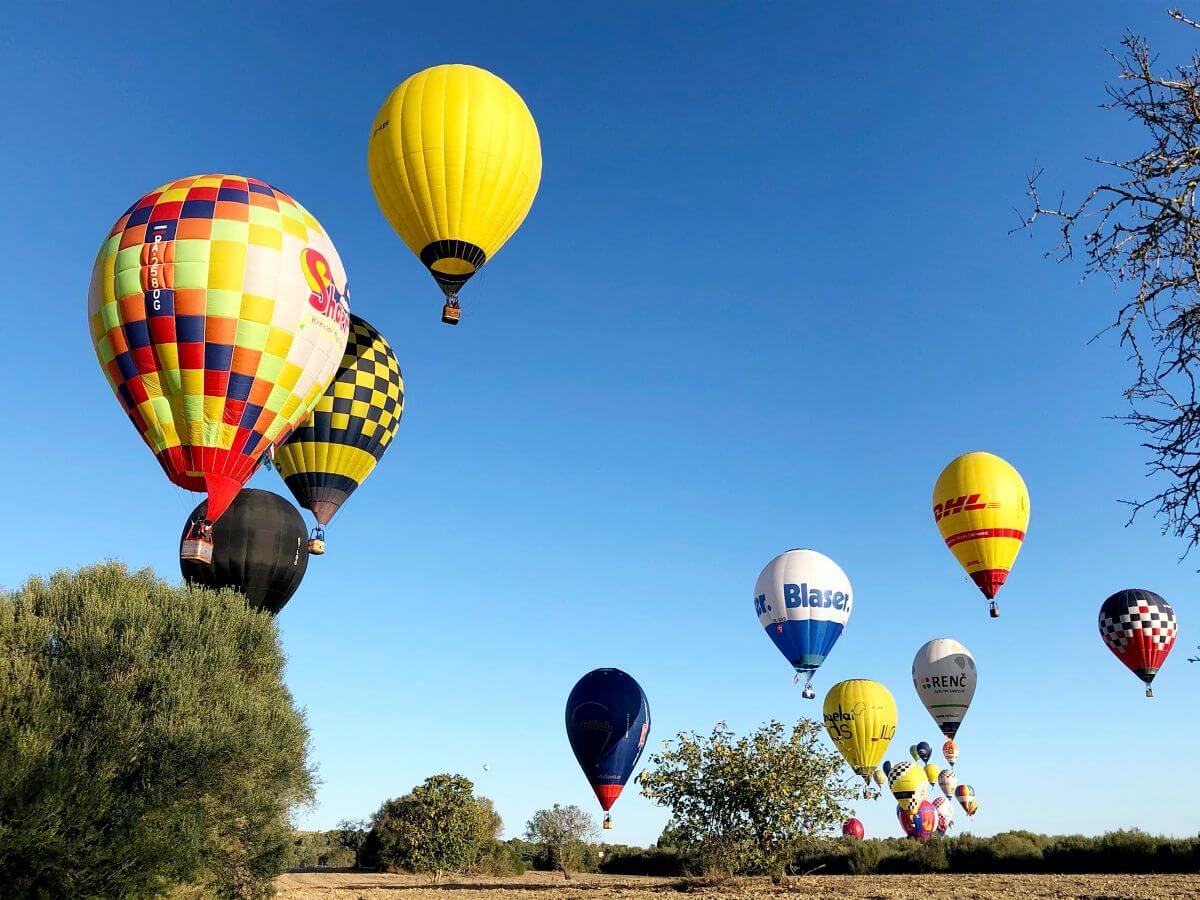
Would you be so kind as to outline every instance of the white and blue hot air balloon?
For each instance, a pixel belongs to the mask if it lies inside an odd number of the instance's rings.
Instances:
[[[808,700],[815,696],[810,680],[842,633],[853,606],[851,585],[845,573],[834,561],[819,552],[808,549],[794,549],[782,553],[769,562],[759,575],[755,588],[754,605],[759,621],[768,635],[805,683],[803,695]]]

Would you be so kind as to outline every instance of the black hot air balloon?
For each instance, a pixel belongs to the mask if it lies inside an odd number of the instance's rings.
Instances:
[[[215,589],[230,587],[242,593],[253,608],[278,614],[300,585],[308,563],[307,530],[301,514],[285,499],[268,491],[244,488],[237,495],[225,513],[213,526],[213,554],[211,564],[180,558],[181,572],[187,581]],[[202,502],[191,514],[181,536],[181,544],[193,528],[193,523],[203,519],[206,513],[206,502]]]

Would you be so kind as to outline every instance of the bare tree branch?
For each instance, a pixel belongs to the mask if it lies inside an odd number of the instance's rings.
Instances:
[[[1106,88],[1108,99],[1101,108],[1123,113],[1145,133],[1146,149],[1130,159],[1116,160],[1095,157],[1090,161],[1113,173],[1072,206],[1062,194],[1056,204],[1044,205],[1038,186],[1043,171],[1035,168],[1026,179],[1032,207],[1015,230],[1031,228],[1042,219],[1056,219],[1061,241],[1046,254],[1060,262],[1082,258],[1084,278],[1101,273],[1126,296],[1104,333],[1116,331],[1134,366],[1134,379],[1124,393],[1131,409],[1121,419],[1140,432],[1149,457],[1147,474],[1161,490],[1146,499],[1130,502],[1130,523],[1138,513],[1149,508],[1162,522],[1162,530],[1186,540],[1184,556],[1200,542],[1200,407],[1197,403],[1197,371],[1200,366],[1200,223],[1196,194],[1200,179],[1200,55],[1170,70],[1161,70],[1145,39],[1126,33],[1119,53],[1109,53],[1119,66],[1117,81]],[[1169,14],[1184,26],[1200,30],[1200,25],[1176,11]]]

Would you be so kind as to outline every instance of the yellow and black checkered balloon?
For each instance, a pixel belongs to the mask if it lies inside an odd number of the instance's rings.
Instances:
[[[369,323],[351,313],[348,342],[336,376],[306,422],[275,453],[275,464],[298,503],[313,512],[319,523],[325,526],[353,491],[366,479],[393,439],[403,412],[404,388],[400,367],[389,344]]]

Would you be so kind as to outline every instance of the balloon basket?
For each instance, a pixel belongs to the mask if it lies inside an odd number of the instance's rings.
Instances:
[[[1000,614],[999,611],[998,606],[995,601],[991,601],[989,607],[989,616],[992,618],[998,618]]]
[[[460,320],[460,308],[456,305],[447,302],[443,308],[441,321],[446,324],[451,325],[457,325]]]
[[[602,826],[604,830],[611,830],[612,826],[611,815],[606,814]]]
[[[1147,687],[1145,693],[1146,697],[1151,698],[1154,696],[1153,691],[1151,687]]]
[[[802,697],[805,699],[811,700],[815,698],[815,692],[810,684],[806,684],[802,692]]]
[[[310,538],[307,544],[308,553],[315,556],[324,555],[326,548],[326,542],[322,539],[313,537],[315,538]]]
[[[200,538],[188,538],[182,542],[180,553],[181,560],[211,564],[213,556],[213,543],[210,539]]]

